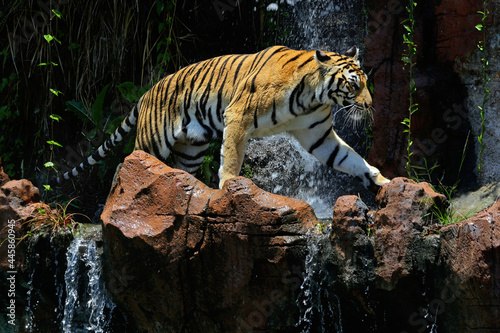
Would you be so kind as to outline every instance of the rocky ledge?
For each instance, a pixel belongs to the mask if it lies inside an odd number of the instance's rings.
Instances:
[[[500,234],[496,225],[500,220],[500,201],[466,221],[442,227],[435,223],[431,213],[438,205],[446,205],[445,198],[434,192],[428,184],[397,177],[380,190],[376,198],[378,209],[371,211],[356,196],[342,196],[336,203],[330,235],[318,236],[311,234],[317,221],[311,208],[304,202],[264,192],[247,179],[239,177],[228,182],[222,190],[211,190],[189,174],[169,167],[144,152],[137,151],[127,158],[112,189],[102,216],[104,231],[104,263],[108,286],[117,304],[126,311],[140,331],[171,332],[301,331],[304,325],[312,332],[332,321],[345,332],[422,332],[439,325],[439,332],[493,332],[499,329],[500,257]],[[304,281],[312,276],[311,269],[318,279],[317,284],[329,291],[317,298],[318,305],[298,300],[310,294]],[[304,313],[306,305],[326,310],[321,315],[323,323],[308,322]],[[311,248],[311,240],[317,241],[316,264],[305,263]],[[336,303],[335,312],[324,304]]]
[[[316,222],[313,209],[302,201],[267,193],[257,187],[248,179],[240,177],[227,182],[222,190],[210,189],[188,173],[168,167],[157,159],[143,152],[136,151],[125,160],[102,213],[105,261],[108,279],[115,301],[127,311],[141,331],[156,332],[221,332],[248,331],[254,328],[292,328],[299,314],[293,305],[297,296],[301,275],[300,266],[303,261],[306,230]]]
[[[426,184],[398,177],[381,188],[376,197],[377,209],[370,210],[357,196],[342,196],[336,202],[332,224],[327,227],[317,221],[310,206],[301,201],[264,192],[246,178],[234,178],[221,190],[210,189],[185,172],[170,168],[145,152],[136,151],[127,158],[112,189],[103,213],[103,267],[107,287],[119,309],[127,314],[130,332],[394,332],[437,332],[460,332],[491,333],[500,331],[500,233],[497,225],[500,220],[500,200],[467,220],[446,226],[438,225],[432,214],[436,207],[446,205],[445,199]],[[56,265],[65,261],[64,245],[70,243],[63,237],[59,243],[47,237],[37,237],[38,242],[28,241],[31,255],[25,257],[25,249],[16,248],[16,265],[19,281],[32,281],[31,304],[33,326],[48,327],[58,322],[59,291],[51,280],[63,281],[64,268]],[[38,208],[48,209],[39,199],[39,190],[26,180],[10,181],[0,168],[0,242],[8,238],[9,222],[15,221],[16,239],[25,235],[26,222]],[[5,291],[5,273],[12,268],[7,260],[7,246],[2,246],[1,289]],[[19,318],[26,305],[26,294],[19,285]]]

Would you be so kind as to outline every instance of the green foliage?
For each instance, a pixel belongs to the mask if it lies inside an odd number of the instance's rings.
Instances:
[[[422,204],[423,203],[430,206],[430,212],[424,217],[428,217],[437,219],[441,225],[446,225],[456,223],[462,221],[471,217],[474,213],[474,208],[467,213],[464,216],[453,211],[452,205],[444,207],[437,205],[431,198],[427,200],[423,200]]]
[[[51,170],[57,173],[58,172],[53,162],[54,150],[55,147],[63,147],[62,145],[53,139],[46,140],[46,142],[49,146],[50,152],[49,159],[50,160],[43,164],[47,171],[46,176],[46,182],[49,183],[49,171]],[[59,115],[51,113],[49,114],[50,128],[50,134],[53,138],[54,134],[54,123],[58,122],[62,119]],[[49,34],[43,35],[48,44],[51,44],[52,41],[56,41],[57,43],[62,44],[60,40]],[[62,92],[58,90],[53,88],[49,88],[50,93],[56,96],[62,95]],[[45,66],[49,64],[54,67],[56,67],[59,65],[53,61],[40,63],[38,66]],[[53,190],[49,184],[42,184],[45,190],[44,194]],[[60,19],[61,17],[60,12],[56,12],[56,17]]]
[[[124,98],[133,103],[137,103],[142,96],[143,96],[145,92],[146,92],[153,87],[149,84],[143,86],[139,88],[133,83],[131,82],[126,82],[122,83],[117,87]]]
[[[412,154],[411,147],[413,143],[411,137],[411,122],[413,114],[418,111],[418,104],[415,102],[414,97],[416,90],[414,68],[416,65],[414,58],[417,52],[417,46],[414,41],[415,23],[414,13],[417,2],[413,0],[410,0],[406,10],[408,14],[408,18],[402,22],[403,26],[406,31],[403,35],[403,43],[407,46],[403,53],[402,60],[406,68],[408,68],[410,78],[409,85],[409,102],[408,117],[403,120],[402,123],[405,127],[403,132],[406,133],[407,139],[407,144],[406,169],[409,179],[414,177],[411,161]]]
[[[10,98],[3,100],[4,105],[0,105],[0,149],[3,169],[10,177],[14,177],[15,173],[16,165],[14,162],[16,157],[14,153],[24,150],[24,141],[19,134],[18,127],[10,125],[13,123],[20,123],[21,119],[20,111],[17,107],[18,101],[18,94],[15,92],[10,94]],[[5,93],[9,95],[9,91],[13,91],[19,79],[15,72],[6,77],[1,78],[0,85],[0,93]]]
[[[477,46],[480,51],[481,55],[482,69],[482,81],[483,97],[482,104],[478,107],[480,111],[481,121],[480,132],[477,138],[480,145],[480,148],[478,156],[479,158],[478,169],[479,175],[481,175],[483,162],[483,152],[487,145],[484,142],[484,135],[486,131],[485,120],[485,108],[488,101],[489,94],[490,92],[487,88],[488,83],[492,79],[487,76],[486,71],[489,65],[489,61],[486,57],[485,47],[486,39],[485,22],[489,14],[489,10],[487,8],[487,0],[483,0],[483,11],[478,11],[478,14],[482,15],[481,22],[480,24],[476,25],[476,29],[482,33],[482,40],[480,40]]]
[[[286,2],[280,3],[270,0],[260,0],[258,3],[258,9],[260,16],[261,24],[259,34],[259,41],[260,48],[269,47],[275,45],[286,45],[286,42],[291,33],[291,29],[285,23],[289,16]],[[275,10],[268,10],[270,4]]]
[[[242,167],[242,168],[241,172],[244,177],[251,179],[253,175],[253,172],[251,166],[248,164],[244,164]]]
[[[76,198],[73,198],[64,204],[56,203],[51,203],[45,208],[41,207],[37,208],[37,211],[33,213],[33,217],[26,222],[29,228],[28,233],[19,239],[18,245],[26,238],[32,236],[37,231],[49,231],[51,236],[52,237],[61,232],[66,232],[68,231],[74,233],[78,232],[79,226],[78,222],[75,221],[74,216],[82,216],[91,222],[90,218],[83,214],[77,213],[69,213],[68,209]]]
[[[214,179],[216,179],[220,165],[220,155],[221,143],[215,141],[210,143],[208,148],[203,162],[197,172],[197,178],[202,180],[205,184],[209,185],[214,182]]]
[[[93,143],[94,146],[98,146],[104,141],[107,136],[112,135],[119,126],[125,117],[124,115],[116,116],[106,102],[107,97],[110,84],[107,84],[98,94],[94,102],[90,106],[85,106],[83,102],[74,100],[66,101],[66,110],[72,113],[80,119],[85,126],[90,128],[89,132],[85,131],[85,138]],[[132,83],[128,82],[117,87],[125,98],[136,98],[141,91],[148,88],[146,87],[138,89]],[[99,162],[99,177],[103,179],[109,170],[113,170],[116,163],[114,159],[109,157]],[[132,135],[121,149],[124,154],[128,154],[133,151],[134,139]],[[89,150],[87,154],[92,153]]]
[[[469,211],[465,216],[455,213],[453,209],[453,199],[457,191],[460,180],[458,177],[454,184],[450,186],[444,185],[441,180],[437,179],[437,185],[430,184],[436,192],[443,194],[451,205],[447,206],[438,206],[431,200],[424,200],[424,203],[429,205],[431,208],[430,216],[437,219],[441,224],[445,225],[458,222],[468,218],[474,214],[474,208]],[[427,181],[430,183],[433,178],[433,173],[438,167],[437,163],[429,167],[425,158],[424,161],[424,166],[413,166],[414,178],[418,181]],[[469,136],[468,135],[462,153],[461,161],[459,167],[458,172],[459,176],[460,174],[465,160]]]

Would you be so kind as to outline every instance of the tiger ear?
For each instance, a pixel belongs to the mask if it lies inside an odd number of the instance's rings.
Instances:
[[[316,50],[314,57],[318,63],[323,63],[328,61],[331,60],[331,57],[324,53],[320,51]]]
[[[359,52],[358,48],[355,45],[348,50],[346,51],[345,56],[347,56],[353,59],[355,65],[360,66],[360,62],[358,58]]]
[[[358,59],[359,50],[358,49],[355,45],[345,52],[345,56],[347,56],[351,58],[355,61],[359,60]]]

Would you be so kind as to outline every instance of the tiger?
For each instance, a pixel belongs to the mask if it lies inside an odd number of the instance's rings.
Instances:
[[[295,50],[282,46],[273,46],[253,54],[236,54],[220,56],[189,65],[163,78],[143,95],[113,134],[90,156],[78,166],[63,174],[63,179],[70,179],[105,157],[130,132],[136,127],[135,150],[143,150],[165,162],[171,155],[174,167],[193,173],[199,168],[211,141],[222,140],[220,154],[219,189],[230,179],[239,176],[246,146],[250,138],[260,137],[287,132],[297,139],[301,146],[325,165],[353,176],[366,187],[383,185],[389,182],[376,167],[370,165],[337,135],[333,127],[331,105],[340,105],[348,108],[355,117],[371,114],[372,98],[367,85],[367,77],[360,68],[358,47],[353,47],[343,54],[316,50]]]

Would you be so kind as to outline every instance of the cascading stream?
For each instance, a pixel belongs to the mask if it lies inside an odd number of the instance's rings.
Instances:
[[[64,278],[65,282],[66,298],[64,306],[64,316],[62,320],[61,327],[62,331],[66,333],[75,332],[106,332],[106,327],[109,323],[111,319],[111,313],[115,306],[107,292],[102,277],[102,270],[100,254],[96,244],[95,237],[89,237],[88,239],[81,237],[77,237],[72,242],[67,251],[67,267]]]

